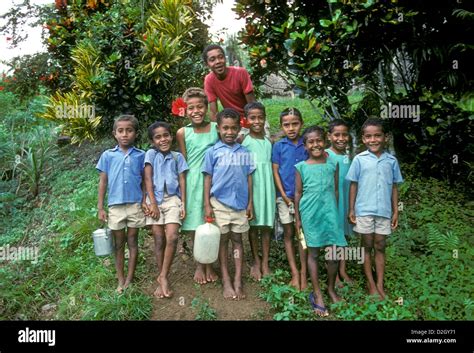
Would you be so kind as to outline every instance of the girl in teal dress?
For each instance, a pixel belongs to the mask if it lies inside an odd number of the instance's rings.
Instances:
[[[203,89],[197,88],[188,88],[183,95],[183,99],[186,104],[186,116],[191,120],[191,124],[179,129],[176,135],[179,149],[188,163],[189,169],[186,175],[186,215],[181,230],[190,233],[194,238],[194,232],[198,226],[204,223],[204,177],[201,171],[203,161],[206,150],[217,142],[218,136],[215,122],[210,122],[205,120],[208,107],[208,101]],[[194,277],[194,281],[199,284],[204,284],[210,282],[215,282],[218,278],[210,263],[206,265],[198,263]]]
[[[265,136],[265,125],[266,117],[265,108],[260,102],[254,102],[247,104],[244,108],[245,116],[249,124],[249,133],[242,143],[252,153],[256,169],[252,175],[254,214],[254,219],[250,221],[249,240],[253,257],[253,264],[251,268],[251,276],[255,279],[259,281],[262,277],[271,273],[269,267],[270,237],[274,221],[276,206],[276,195],[271,162],[272,146],[271,142]],[[262,241],[262,259],[259,255],[259,249],[258,234],[260,230]]]
[[[345,178],[351,164],[351,159],[348,151],[349,145],[349,126],[344,120],[336,119],[331,122],[329,129],[328,138],[332,146],[326,150],[330,158],[334,160],[338,164],[339,170],[338,190],[339,194],[338,205],[338,215],[339,223],[343,226],[344,234],[347,237],[353,234],[352,230],[352,226],[349,222],[348,218],[349,204],[349,195],[350,181],[346,180]],[[336,285],[340,284],[342,286],[340,278],[348,283],[352,283],[353,281],[346,272],[346,259],[340,259],[338,274],[336,277]]]
[[[310,302],[316,314],[320,316],[325,316],[329,315],[324,303],[318,280],[318,267],[317,258],[322,247],[347,246],[342,229],[338,221],[337,199],[338,189],[338,166],[333,160],[329,159],[324,149],[326,139],[326,135],[323,129],[316,125],[305,130],[302,138],[309,156],[308,160],[296,164],[295,218],[297,231],[302,228],[308,249],[308,268],[310,273],[313,291],[310,295]],[[332,301],[336,302],[341,300],[335,292],[335,282],[338,266],[336,256],[327,256],[334,254],[326,250],[326,255],[328,275],[328,294]]]

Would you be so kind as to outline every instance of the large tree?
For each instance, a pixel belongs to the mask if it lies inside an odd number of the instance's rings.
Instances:
[[[425,1],[374,1],[320,0],[312,1],[298,0],[290,1],[274,0],[256,1],[238,0],[235,11],[246,20],[246,28],[241,34],[241,39],[248,47],[255,81],[262,81],[269,73],[278,73],[289,78],[305,97],[323,104],[328,118],[341,117],[349,119],[357,130],[368,115],[380,115],[389,106],[420,106],[419,119],[386,119],[393,132],[400,158],[409,162],[420,162],[419,169],[430,174],[454,179],[467,174],[472,148],[468,138],[471,130],[472,104],[473,71],[470,61],[473,51],[472,27],[474,15],[472,2],[462,1],[431,2]],[[348,93],[355,88],[360,89],[364,96],[356,108],[349,104]]]

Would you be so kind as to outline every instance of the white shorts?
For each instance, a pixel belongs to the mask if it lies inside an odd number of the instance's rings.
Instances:
[[[356,232],[362,234],[374,234],[372,233],[383,235],[391,235],[391,219],[383,217],[377,216],[360,216],[356,218],[356,224],[353,229]]]
[[[288,206],[282,197],[277,197],[277,201],[276,199],[278,213],[281,224],[288,224],[293,223],[295,219],[293,213],[290,213],[290,210]]]

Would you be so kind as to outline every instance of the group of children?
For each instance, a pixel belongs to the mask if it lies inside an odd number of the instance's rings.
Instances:
[[[296,108],[285,109],[280,115],[280,124],[285,136],[274,144],[265,136],[266,108],[259,102],[248,103],[244,108],[250,131],[241,142],[239,113],[229,108],[219,111],[215,122],[206,120],[208,104],[205,92],[198,88],[189,88],[183,95],[190,124],[178,130],[176,136],[179,152],[171,151],[173,140],[170,125],[164,122],[155,122],[147,129],[153,148],[146,153],[133,147],[138,125],[136,118],[126,114],[116,119],[112,132],[119,145],[103,153],[97,165],[100,175],[98,206],[100,219],[107,222],[115,237],[116,268],[118,276],[118,292],[122,292],[131,283],[136,265],[138,228],[150,225],[154,239],[158,272],[156,298],[170,298],[173,294],[169,282],[169,273],[177,248],[179,230],[192,236],[197,227],[210,217],[220,229],[219,265],[224,297],[237,300],[245,298],[242,280],[244,258],[242,234],[248,232],[253,261],[250,273],[257,281],[269,273],[270,236],[277,212],[284,229],[284,245],[292,277],[290,284],[300,290],[306,289],[308,270],[313,288],[309,298],[315,313],[320,316],[328,316],[319,284],[317,259],[320,249],[330,246],[347,247],[346,236],[352,235],[352,229],[362,235],[362,245],[365,249],[364,268],[370,294],[385,296],[383,286],[385,238],[398,224],[398,197],[396,184],[402,181],[397,159],[384,151],[387,135],[380,119],[370,118],[362,126],[362,139],[368,150],[357,155],[352,162],[349,153],[349,126],[342,120],[331,121],[328,134],[320,127],[312,126],[302,132],[303,117]],[[328,277],[328,295],[333,302],[341,301],[335,290],[337,280],[352,281],[346,273],[345,262],[331,259],[326,261]],[[193,279],[200,284],[217,281],[218,277],[211,264],[198,264]],[[232,244],[231,257],[234,261],[234,277],[230,276],[228,262],[229,256],[228,247],[229,239]],[[125,240],[129,248],[128,274],[124,275],[124,250]],[[300,264],[298,268],[294,240],[302,233],[308,249],[301,241],[297,242]],[[371,251],[375,254],[376,280],[372,276]],[[103,210],[106,188],[108,192],[108,214]],[[325,149],[328,138],[331,146]],[[259,253],[261,235],[261,258]]]

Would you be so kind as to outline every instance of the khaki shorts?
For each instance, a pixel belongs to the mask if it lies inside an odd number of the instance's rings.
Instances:
[[[165,196],[162,203],[158,206],[160,213],[159,219],[155,219],[151,217],[146,216],[146,225],[163,225],[167,224],[174,223],[181,225],[180,212],[182,203],[178,196],[173,195],[171,196]],[[147,197],[147,204],[151,204]]]
[[[215,222],[219,228],[221,232],[221,234],[225,234],[231,231],[235,233],[243,233],[249,230],[250,226],[249,227],[248,219],[246,214],[246,210],[238,211],[234,210],[218,201],[215,197],[211,197],[210,201],[212,206],[215,217]]]
[[[362,234],[374,234],[372,233],[383,235],[391,235],[391,220],[388,218],[377,216],[360,216],[356,218],[356,224],[353,229],[356,232]]]
[[[277,205],[278,213],[281,224],[289,224],[293,222],[294,222],[295,218],[294,219],[294,214],[290,213],[290,210],[288,206],[282,197],[277,197],[276,201]]]
[[[109,206],[108,219],[108,227],[112,230],[121,230],[127,227],[136,228],[140,228],[145,226],[145,217],[140,203],[135,203],[133,204],[125,204]]]

